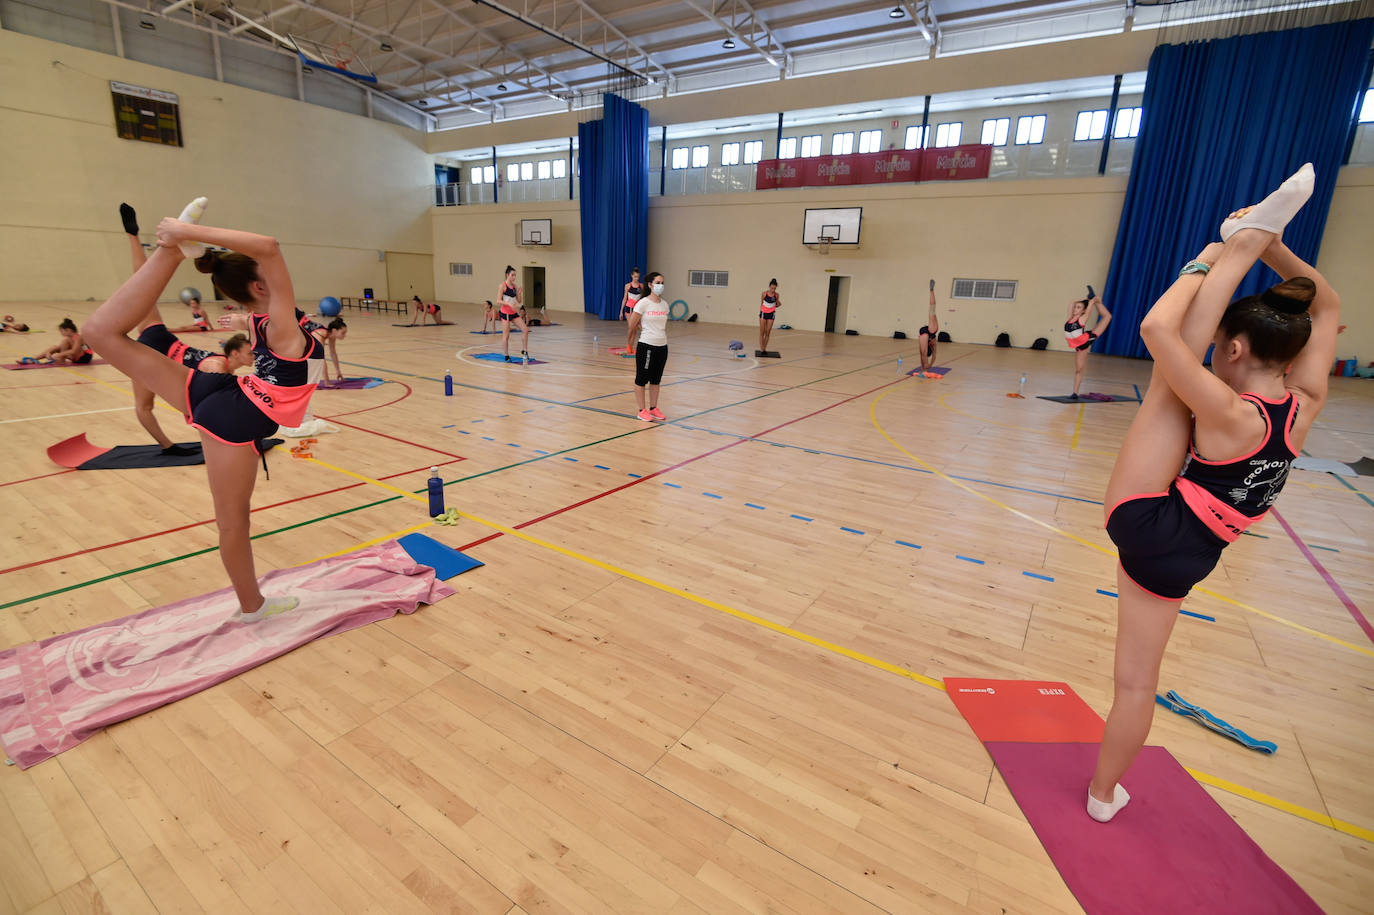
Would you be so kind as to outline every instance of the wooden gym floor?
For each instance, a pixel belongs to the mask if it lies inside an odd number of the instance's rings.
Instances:
[[[423,529],[487,563],[452,582],[459,592],[434,607],[312,644],[200,694],[117,726],[30,771],[0,770],[0,912],[330,912],[1064,912],[1078,909],[978,742],[935,682],[945,675],[1066,680],[1102,714],[1110,701],[1115,575],[1098,502],[1134,403],[1075,405],[1006,398],[1026,371],[1029,395],[1071,390],[1071,356],[956,344],[940,347],[944,381],[913,380],[915,341],[775,331],[782,360],[734,359],[725,343],[757,344],[753,328],[674,323],[661,426],[632,419],[631,361],[608,354],[624,327],[564,312],[531,336],[540,367],[494,365],[469,358],[501,338],[473,336],[480,312],[452,305],[452,328],[399,330],[388,317],[347,312],[346,373],[386,378],[377,389],[317,393],[314,411],[341,426],[302,461],[276,451],[254,497],[259,570],[295,565],[425,525],[425,503],[407,497],[440,463],[449,504],[489,522]],[[1161,710],[1150,742],[1166,745],[1274,859],[1330,912],[1365,912],[1374,893],[1374,646],[1346,607],[1374,608],[1374,481],[1295,471],[1273,517],[1230,550],[1174,634],[1160,683],[1281,749],[1264,757]],[[0,506],[8,545],[0,574],[0,649],[223,587],[203,468],[61,473],[44,449],[80,431],[100,445],[143,444],[126,381],[110,366],[2,373]],[[1313,455],[1353,461],[1374,451],[1370,382],[1340,378],[1307,447]],[[43,333],[0,337],[5,362],[52,343],[67,306],[6,306]],[[1133,398],[1147,363],[1093,356],[1084,389]],[[177,413],[159,410],[164,427],[188,441]],[[458,382],[453,398],[442,396],[444,369]]]

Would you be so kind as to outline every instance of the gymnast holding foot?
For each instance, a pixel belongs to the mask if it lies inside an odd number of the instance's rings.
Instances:
[[[934,366],[936,347],[938,339],[939,325],[936,309],[935,286],[935,279],[930,279],[929,284],[929,307],[927,323],[920,328],[918,336],[919,353],[921,364],[921,373],[925,373]]]
[[[255,621],[295,609],[300,599],[289,596],[264,597],[258,585],[250,539],[250,501],[256,479],[259,442],[284,425],[299,425],[314,386],[307,384],[306,355],[316,342],[297,325],[291,278],[276,239],[241,231],[199,226],[179,219],[165,218],[157,229],[157,248],[144,264],[85,322],[84,331],[91,345],[116,367],[183,411],[189,423],[199,429],[219,534],[219,553],[240,606],[234,620]],[[252,309],[251,338],[256,374],[238,375],[197,372],[128,338],[127,333],[137,327],[157,302],[184,257],[183,249],[200,247],[197,243],[217,245],[237,253],[206,252],[197,259],[197,269],[213,275],[217,287],[233,300]],[[185,219],[199,218],[200,199],[182,213]]]
[[[1107,329],[1112,317],[1100,298],[1093,291],[1092,286],[1087,286],[1088,298],[1071,302],[1064,327],[1066,341],[1075,354],[1074,382],[1071,397],[1074,401],[1079,398],[1079,390],[1085,374],[1088,353],[1093,343]]]
[[[1233,214],[1220,226],[1224,244],[1212,244],[1187,265],[1141,323],[1140,333],[1154,360],[1150,386],[1122,444],[1106,492],[1106,529],[1119,551],[1117,628],[1114,668],[1114,698],[1087,798],[1088,815],[1101,822],[1109,821],[1131,798],[1120,782],[1150,732],[1162,658],[1183,598],[1215,567],[1224,549],[1270,509],[1327,396],[1327,377],[1335,354],[1340,302],[1327,281],[1283,244],[1279,234],[1311,194],[1314,176],[1309,163],[1261,203]],[[1263,260],[1283,281],[1259,295],[1229,301],[1257,258]],[[1209,344],[1215,346],[1210,373],[1201,363]]]

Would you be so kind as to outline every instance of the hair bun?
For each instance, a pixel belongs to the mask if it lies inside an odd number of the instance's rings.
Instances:
[[[1286,314],[1298,315],[1307,312],[1316,292],[1315,282],[1306,277],[1295,277],[1265,290],[1260,296],[1261,301],[1270,308]]]
[[[207,249],[204,253],[195,259],[194,263],[197,270],[204,274],[210,274],[214,271],[218,258],[218,252]]]

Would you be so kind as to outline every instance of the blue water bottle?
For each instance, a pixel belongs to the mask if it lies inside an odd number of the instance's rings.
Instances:
[[[452,396],[454,391],[453,382],[450,370],[446,370],[444,382],[445,390],[445,396]]]
[[[429,513],[432,518],[445,513],[443,483],[438,474],[438,467],[434,465],[431,469],[431,475],[428,481]]]

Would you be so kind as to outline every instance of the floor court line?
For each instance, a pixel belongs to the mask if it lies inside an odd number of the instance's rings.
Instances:
[[[0,420],[0,424],[7,424],[38,421],[50,419],[63,418],[127,411],[130,407],[124,406],[123,407],[75,412],[40,416]]]
[[[1037,526],[1074,541],[1095,551],[1115,557],[1114,551],[1034,517],[973,488],[937,469],[908,450],[893,438],[877,419],[877,409],[880,403],[893,392],[889,391],[875,397],[870,404],[870,421],[877,431],[897,450],[941,478],[979,498],[989,502]],[[1365,647],[1300,624],[1226,596],[1210,589],[1195,587],[1194,591],[1214,598],[1232,606],[1248,611],[1276,623],[1296,630],[1374,658],[1374,650]]]
[[[1326,583],[1370,640],[1374,643],[1374,629],[1359,608],[1312,552],[1292,527],[1275,508],[1271,508],[1270,513],[1319,575]]]

